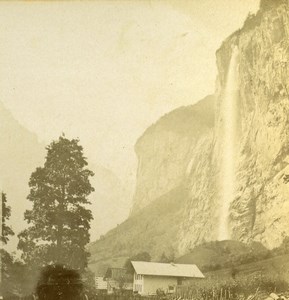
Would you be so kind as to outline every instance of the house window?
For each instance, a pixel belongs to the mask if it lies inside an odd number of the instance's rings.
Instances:
[[[178,278],[177,283],[178,285],[182,285],[182,278]]]
[[[135,274],[135,279],[138,280],[142,280],[143,275],[137,274]]]

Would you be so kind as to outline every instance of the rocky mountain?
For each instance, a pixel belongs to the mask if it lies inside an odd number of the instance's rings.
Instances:
[[[178,246],[178,242],[175,238],[177,234],[182,221],[182,208],[188,196],[188,192],[185,186],[181,185],[160,197],[138,212],[136,212],[125,221],[98,240],[89,245],[89,249],[91,256],[89,266],[95,273],[100,274],[106,271],[105,267],[111,266],[118,267],[122,267],[127,259],[141,252],[148,252],[155,260],[159,259],[162,253],[169,257],[173,257]]]
[[[132,214],[127,221],[90,247],[94,263],[102,259],[110,241],[116,240],[120,243],[125,240],[121,250],[111,250],[110,257],[129,256],[131,251],[143,251],[148,244],[154,260],[158,258],[164,249],[159,245],[167,245],[172,248],[176,256],[186,254],[198,244],[219,239],[220,225],[226,217],[230,238],[247,243],[257,241],[270,248],[280,245],[286,235],[288,237],[289,186],[284,183],[284,175],[289,173],[289,126],[289,0],[261,0],[260,9],[255,15],[249,15],[242,28],[235,32],[225,40],[216,53],[218,72],[215,95],[208,98],[191,107],[181,108],[165,116],[149,128],[137,142],[135,147],[139,162]],[[184,192],[171,213],[168,221],[165,213],[154,211],[156,204],[164,197],[179,188]],[[222,166],[227,159],[234,167],[234,193],[232,199],[224,199],[224,190],[231,188],[230,179],[223,177]],[[233,159],[224,155],[225,144],[232,142],[225,139],[224,130],[229,130],[235,144]],[[227,108],[234,109],[225,102],[232,101],[234,97],[236,111],[233,119],[228,127],[225,115],[232,113]],[[163,223],[166,229],[163,233],[163,237],[156,240],[154,238]],[[234,95],[228,94],[229,85],[234,85]],[[229,201],[227,211],[222,209],[224,201]],[[146,232],[144,224],[148,224],[150,230]]]
[[[22,126],[4,106],[0,101],[0,121],[1,119],[0,136],[1,141],[0,148],[0,177],[1,187],[7,195],[8,203],[12,208],[11,223],[13,228],[16,233],[22,229],[24,224],[23,215],[28,203],[26,197],[29,191],[28,186],[28,182],[32,171],[38,166],[44,162],[45,146],[40,143],[35,135]],[[16,240],[15,238],[12,247],[16,247]]]
[[[100,165],[89,163],[89,167],[95,174],[91,179],[91,183],[95,190],[95,191],[91,196],[91,204],[90,209],[92,210],[94,218],[91,223],[91,240],[102,235],[122,222],[128,217],[131,205],[130,195],[119,178],[110,170]]]
[[[222,125],[222,107],[228,74],[229,62],[234,46],[238,47],[239,54],[238,83],[239,87],[238,108],[238,151],[236,155],[236,191],[235,196],[230,206],[229,227],[233,239],[244,241],[256,240],[270,248],[279,245],[288,233],[288,216],[289,206],[288,195],[289,189],[283,180],[284,175],[289,173],[288,160],[288,114],[289,110],[288,93],[288,71],[289,55],[288,48],[289,18],[288,1],[262,1],[260,10],[256,15],[248,17],[243,28],[232,35],[225,41],[217,52],[217,63],[219,74],[217,79],[216,104],[216,122],[213,141],[210,148],[209,153],[212,158],[212,167],[205,172],[207,161],[202,155],[197,161],[200,171],[194,169],[191,175],[191,194],[195,196],[187,204],[184,220],[180,230],[180,252],[185,253],[187,248],[198,243],[202,240],[212,240],[217,238],[216,225],[220,216],[215,214],[212,210],[219,211],[220,195],[212,193],[219,190],[208,187],[200,189],[200,185],[205,184],[203,178],[210,178],[210,181],[218,182],[220,143],[220,138],[218,134]],[[205,231],[198,224],[204,224]]]
[[[214,119],[214,96],[209,96],[192,106],[179,108],[164,116],[153,125],[147,129],[137,142],[135,148],[138,160],[137,180],[132,213],[135,213],[159,197],[182,184],[186,177],[186,173],[193,155],[195,153],[198,142],[204,136],[213,129]]]
[[[29,193],[29,189],[28,184],[31,173],[39,166],[43,166],[46,154],[45,145],[39,142],[37,136],[33,133],[29,131],[18,122],[0,101],[0,137],[1,141],[0,148],[0,187],[7,195],[8,202],[12,209],[12,213],[10,222],[16,235],[27,225],[23,216],[25,210],[30,207],[30,203],[26,198]],[[130,209],[130,204],[128,194],[121,181],[112,171],[105,168],[98,164],[94,164],[89,161],[89,166],[95,174],[91,181],[96,191],[91,196],[91,200],[92,204],[90,208],[93,212],[94,218],[91,225],[91,236],[95,239],[120,223],[127,217]],[[14,235],[8,249],[15,250],[17,245],[17,237]]]
[[[194,105],[177,109],[166,115],[146,130],[135,146],[139,161],[136,191],[134,197],[134,205],[130,217],[124,222],[97,241],[90,244],[89,248],[91,255],[90,268],[99,274],[105,270],[104,266],[122,266],[127,258],[139,252],[148,251],[154,259],[159,259],[162,253],[169,257],[173,257],[177,251],[180,242],[175,238],[183,221],[183,209],[189,198],[189,192],[187,184],[187,171],[192,156],[198,144],[199,140],[203,140],[203,136],[211,136],[213,131],[214,117],[214,96],[209,96]]]

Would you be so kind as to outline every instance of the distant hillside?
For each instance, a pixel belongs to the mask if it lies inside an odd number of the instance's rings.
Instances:
[[[197,130],[201,127],[213,127],[214,123],[214,95],[210,95],[193,105],[180,107],[168,113],[163,116],[155,123],[150,126],[143,134],[138,140],[136,144],[136,150],[144,139],[151,134],[155,134],[155,132],[170,131],[190,136],[197,128]]]
[[[137,179],[137,185],[134,200],[133,212],[127,220],[109,232],[99,240],[89,245],[89,250],[91,254],[90,268],[97,273],[102,273],[106,266],[122,266],[127,258],[144,251],[149,252],[153,261],[158,261],[163,254],[170,258],[177,255],[179,229],[183,219],[183,213],[189,198],[189,189],[187,183],[187,169],[192,157],[192,153],[197,145],[200,138],[211,133],[214,122],[214,96],[209,96],[194,105],[179,108],[167,114],[146,130],[142,137],[138,140],[135,147],[139,160]],[[114,218],[115,211],[111,211],[110,219]]]
[[[44,143],[40,143],[36,135],[28,130],[18,122],[4,105],[0,101],[0,137],[1,141],[0,146],[0,189],[3,188],[7,195],[8,203],[12,208],[12,213],[10,222],[16,235],[28,224],[24,220],[24,211],[30,207],[30,203],[26,198],[29,192],[28,182],[32,172],[38,167],[43,165],[45,160],[46,152]],[[98,164],[89,163],[89,167],[96,175],[90,180],[96,191],[90,197],[92,204],[90,208],[93,212],[94,218],[91,225],[91,234],[93,238],[97,237],[114,227],[128,216],[130,203],[128,199],[127,193],[120,180],[112,171],[103,167]],[[15,235],[8,249],[15,250],[18,241]]]
[[[14,230],[17,234],[22,229],[24,224],[23,217],[24,210],[27,208],[28,202],[25,197],[28,195],[28,182],[32,171],[38,166],[44,162],[45,150],[45,146],[38,141],[37,136],[22,126],[4,106],[0,101],[0,118],[1,122],[0,131],[0,137],[1,141],[0,146],[0,182],[2,182],[3,189],[7,194],[8,203],[12,208],[11,222]],[[14,238],[14,247],[16,244],[16,239]]]
[[[201,100],[194,105],[178,108],[161,117],[157,122],[150,126],[136,142],[135,149],[138,159],[138,164],[136,188],[133,200],[133,204],[132,213],[135,213],[164,194],[168,192],[181,184],[185,181],[186,173],[187,169],[199,140],[205,136],[212,130],[214,123],[214,96],[210,95]]]
[[[94,218],[91,223],[91,239],[95,240],[96,238],[105,233],[119,224],[128,217],[131,204],[129,192],[126,190],[121,181],[112,171],[99,165],[89,163],[89,168],[96,174],[91,179],[91,185],[95,188],[95,192],[91,194],[90,198],[92,204],[90,208],[92,210]]]
[[[209,269],[214,269],[229,266],[241,264],[250,259],[253,254],[257,259],[259,255],[260,259],[268,254],[268,250],[260,243],[254,242],[250,244],[245,244],[238,241],[228,240],[226,241],[215,241],[209,242],[199,245],[192,249],[190,253],[187,254],[176,259],[176,263],[191,264],[197,264],[201,270],[205,271]]]
[[[123,266],[127,258],[144,251],[149,252],[153,259],[157,261],[163,252],[169,257],[174,251],[177,246],[175,238],[177,234],[179,226],[182,220],[181,215],[182,207],[187,197],[187,191],[184,186],[180,186],[164,195],[149,205],[140,212],[131,217],[114,229],[110,231],[103,237],[99,240],[89,245],[89,249],[91,256],[89,266],[95,273],[102,273],[106,266]]]

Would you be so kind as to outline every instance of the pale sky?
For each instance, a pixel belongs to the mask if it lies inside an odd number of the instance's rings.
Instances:
[[[234,31],[241,27],[249,11],[256,12],[259,0],[212,0],[142,1],[94,1],[0,2],[0,99],[20,123],[38,136],[39,140],[47,144],[64,132],[69,137],[79,137],[89,160],[109,168],[132,189],[136,171],[136,158],[134,152],[134,143],[147,127],[165,113],[183,105],[189,105],[214,92],[216,75],[215,52],[223,40]]]

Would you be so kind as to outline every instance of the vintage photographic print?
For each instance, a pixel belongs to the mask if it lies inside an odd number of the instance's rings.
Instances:
[[[289,0],[142,0],[24,1],[0,1],[0,153],[1,245],[0,300],[289,300]]]

